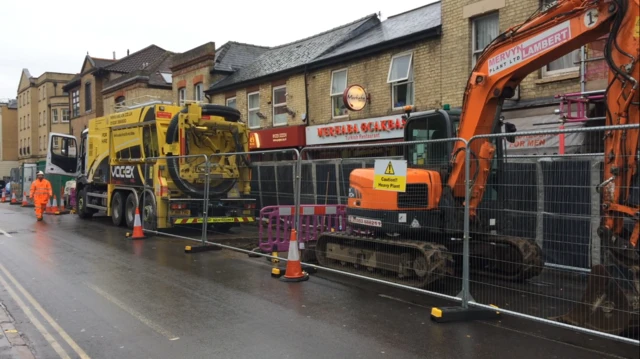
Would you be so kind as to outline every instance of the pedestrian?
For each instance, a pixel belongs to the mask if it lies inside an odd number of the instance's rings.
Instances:
[[[44,178],[44,174],[41,170],[37,174],[36,181],[32,182],[30,189],[30,199],[34,200],[35,212],[38,221],[43,220],[43,214],[50,199],[53,195],[51,184],[48,180]]]

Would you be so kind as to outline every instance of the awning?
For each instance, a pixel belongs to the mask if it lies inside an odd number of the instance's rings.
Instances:
[[[540,135],[522,136],[516,137],[516,141],[512,143],[505,141],[506,155],[555,155],[560,154],[560,135],[554,134],[538,134]],[[559,130],[561,125],[557,122],[560,120],[560,115],[556,114],[534,116],[509,119],[504,120],[513,124],[517,127],[517,132],[532,131]],[[564,136],[565,145],[564,154],[577,153],[584,143],[585,133],[566,133]],[[585,126],[584,122],[565,123],[565,129],[574,128],[581,128]]]

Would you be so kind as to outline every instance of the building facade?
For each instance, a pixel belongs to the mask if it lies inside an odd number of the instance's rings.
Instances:
[[[46,72],[36,78],[32,77],[27,69],[23,69],[17,92],[18,110],[18,154],[21,163],[33,163],[45,158],[48,146],[48,136],[49,132],[69,133],[69,118],[66,111],[69,106],[68,95],[63,89],[64,85],[70,81],[74,76],[73,74]]]
[[[151,45],[145,48],[130,54],[101,69],[94,72],[94,76],[104,76],[105,80],[101,91],[104,115],[109,115],[129,106],[139,105],[153,101],[163,101],[167,103],[172,103],[172,77],[170,67],[171,61],[174,54],[155,45]]]
[[[18,145],[19,147],[18,133],[17,101],[13,99],[8,99],[4,100],[0,100],[0,138],[1,142],[0,147],[0,179],[10,175],[11,168],[18,167]]]
[[[181,105],[189,101],[202,102],[209,102],[204,91],[215,83],[224,79],[252,62],[269,48],[265,47],[233,42],[228,42],[216,49],[214,42],[210,42],[173,57],[171,69],[173,78],[173,97],[175,102]],[[236,108],[236,102],[231,99],[224,104]]]
[[[306,145],[303,134],[308,123],[309,111],[307,98],[306,67],[309,62],[344,42],[366,31],[380,22],[376,15],[373,14],[352,22],[304,39],[268,49],[248,65],[241,68],[209,87],[205,92],[214,104],[235,106],[242,113],[242,119],[246,121],[252,133],[250,146],[253,150],[289,148],[299,148]]]
[[[93,57],[86,55],[82,65],[80,73],[76,74],[73,79],[62,88],[68,95],[68,107],[64,112],[64,116],[70,119],[70,128],[69,133],[75,136],[79,139],[81,133],[88,125],[89,120],[96,117],[100,117],[104,115],[104,110],[102,94],[103,85],[105,80],[105,73],[100,71],[117,60],[112,60]]]

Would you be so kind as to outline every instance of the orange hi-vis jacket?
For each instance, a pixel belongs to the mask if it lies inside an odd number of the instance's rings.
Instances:
[[[50,198],[53,194],[51,183],[47,179],[43,178],[42,180],[38,179],[32,182],[30,189],[30,197],[34,199],[35,210],[37,218],[42,218],[42,213],[46,206]]]

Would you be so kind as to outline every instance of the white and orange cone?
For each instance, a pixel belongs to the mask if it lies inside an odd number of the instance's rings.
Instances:
[[[5,189],[2,189],[2,192],[1,203],[5,203],[6,201],[6,193]]]
[[[135,215],[134,220],[133,233],[130,237],[132,239],[143,239],[147,237],[145,236],[142,228],[140,216],[140,212],[138,207],[136,207]],[[128,234],[127,232],[127,237],[129,237],[129,232]]]
[[[20,204],[20,201],[19,203],[16,197],[15,192],[12,192],[11,200],[10,204],[12,205],[16,205]]]
[[[286,282],[298,282],[305,281],[309,279],[309,274],[302,270],[298,245],[297,237],[297,233],[295,229],[291,229],[291,233],[289,247],[287,262],[285,273],[280,279]]]

